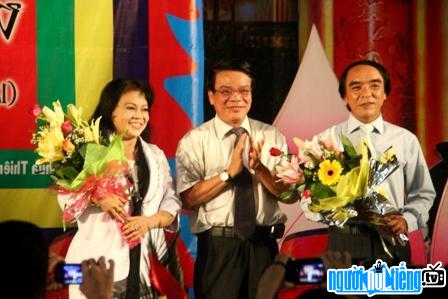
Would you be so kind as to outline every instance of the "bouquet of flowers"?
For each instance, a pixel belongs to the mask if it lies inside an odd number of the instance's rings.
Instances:
[[[66,114],[62,109],[60,102],[56,100],[53,104],[53,110],[46,106],[42,109],[38,106],[33,107],[33,114],[40,124],[37,132],[33,134],[31,142],[36,145],[35,151],[39,157],[35,164],[49,164],[51,168],[51,175],[58,193],[70,195],[69,203],[64,207],[63,214],[64,223],[76,220],[87,207],[96,203],[106,196],[111,195],[116,195],[124,200],[128,199],[133,186],[128,179],[130,171],[125,155],[121,136],[113,136],[109,141],[101,137],[99,128],[100,117],[89,124],[82,116],[82,110],[77,108],[73,105],[68,105]],[[122,224],[117,221],[120,229]],[[133,246],[137,244],[129,244]]]
[[[290,189],[281,195],[281,199],[287,199],[293,196],[299,196],[301,200],[301,205],[307,215],[314,214],[313,220],[320,221],[326,224],[342,227],[348,219],[355,217],[378,227],[379,232],[382,224],[381,219],[383,215],[397,214],[398,212],[389,201],[384,191],[378,186],[383,182],[398,168],[398,161],[391,147],[383,153],[379,160],[372,159],[368,145],[362,140],[357,151],[349,139],[345,135],[340,136],[342,147],[337,141],[334,135],[334,128],[330,128],[320,137],[315,137],[310,141],[304,141],[297,138],[292,139],[298,148],[298,155],[287,155],[275,148],[271,148],[270,153],[274,156],[281,156],[281,161],[276,168],[276,176],[282,181],[290,185]],[[397,239],[401,243],[407,241],[406,235],[402,235]]]

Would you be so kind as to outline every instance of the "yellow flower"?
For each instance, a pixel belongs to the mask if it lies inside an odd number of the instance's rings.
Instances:
[[[51,163],[62,160],[64,158],[63,147],[63,143],[64,137],[59,127],[43,127],[39,133],[36,139],[37,145],[36,151],[41,158],[36,161],[36,164],[40,164]]]
[[[47,106],[43,107],[42,112],[44,116],[43,119],[47,121],[50,125],[52,127],[60,127],[61,125],[64,121],[64,113],[61,106],[59,100],[55,102],[53,102],[54,111],[47,107]]]
[[[379,162],[384,163],[382,164],[386,164],[388,163],[395,158],[395,152],[393,148],[391,147],[382,154],[379,160]]]
[[[387,198],[387,193],[385,189],[380,187],[378,187],[373,190],[375,191],[379,194],[386,198]]]
[[[72,119],[72,120],[76,126],[79,126],[82,122],[83,121],[82,116],[82,107],[77,108],[75,105],[71,104],[70,103],[67,107],[67,114],[70,119]]]
[[[321,182],[325,185],[331,186],[336,184],[339,182],[343,168],[339,162],[335,160],[331,161],[329,160],[325,160],[319,164],[318,177]]]
[[[101,116],[95,120],[92,120],[90,127],[91,127],[93,136],[93,140],[98,144],[100,144],[100,124]]]
[[[100,144],[100,131],[99,129],[101,116],[95,120],[92,120],[90,126],[86,122],[82,122],[80,126],[82,128],[84,137],[86,142],[95,142],[96,144]]]

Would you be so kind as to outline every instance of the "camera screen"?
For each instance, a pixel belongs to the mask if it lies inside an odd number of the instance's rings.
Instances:
[[[81,284],[83,281],[81,266],[80,264],[64,264],[62,268],[63,268],[63,283],[66,284]]]
[[[319,283],[324,281],[325,271],[324,265],[320,259],[299,259],[297,260],[290,260],[287,264],[285,276],[285,280],[292,282],[296,284],[310,284]]]

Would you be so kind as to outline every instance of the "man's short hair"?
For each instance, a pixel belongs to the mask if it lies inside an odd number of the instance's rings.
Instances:
[[[346,83],[347,75],[350,70],[356,66],[361,65],[366,65],[371,66],[377,69],[383,78],[384,83],[384,87],[386,95],[388,96],[390,92],[390,78],[389,73],[385,67],[377,62],[369,60],[362,60],[351,63],[349,66],[347,66],[339,78],[339,86],[338,90],[340,95],[343,100],[346,94]]]
[[[224,59],[226,60],[221,60],[214,64],[211,69],[209,73],[207,84],[207,91],[215,91],[215,86],[216,74],[221,71],[237,71],[242,72],[251,78],[251,87],[253,88],[255,81],[252,72],[252,67],[247,61],[239,59]]]

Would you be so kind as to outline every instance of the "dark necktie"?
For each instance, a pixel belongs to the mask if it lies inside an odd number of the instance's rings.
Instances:
[[[235,189],[235,196],[234,229],[236,234],[244,240],[250,237],[255,232],[255,203],[253,191],[251,174],[244,166],[242,172],[232,180]],[[245,132],[245,129],[241,127],[237,128],[233,128],[231,132],[236,135],[235,147],[241,135]]]

